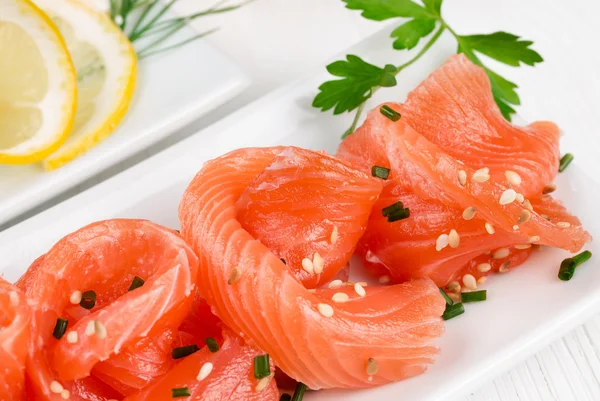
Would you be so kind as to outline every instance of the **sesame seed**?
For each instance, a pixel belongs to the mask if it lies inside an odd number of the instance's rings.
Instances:
[[[372,358],[369,358],[366,365],[366,372],[369,376],[373,376],[376,374],[377,374],[379,367],[378,363]]]
[[[446,287],[447,290],[454,293],[459,293],[461,290],[461,286],[458,281],[451,281]]]
[[[470,274],[465,274],[462,279],[463,283],[465,287],[471,290],[475,290],[477,287],[477,285],[476,280],[474,276]]]
[[[549,194],[553,192],[557,189],[557,186],[554,184],[548,184],[550,185],[546,185],[542,190],[542,194]]]
[[[456,230],[452,229],[449,234],[448,239],[448,243],[451,248],[456,248],[459,246],[460,242],[460,237]]]
[[[499,200],[500,205],[506,205],[511,203],[515,201],[516,199],[517,194],[515,190],[511,188],[504,191],[501,196]]]
[[[485,226],[486,232],[491,235],[495,233],[495,229],[493,225],[487,222],[486,221]]]
[[[332,301],[336,302],[337,303],[343,303],[348,301],[349,300],[349,296],[346,293],[340,292],[336,293],[332,296]]]
[[[548,201],[552,200],[552,199],[551,195],[545,194],[547,195],[542,195],[540,199],[545,202]]]
[[[64,389],[62,385],[58,382],[56,381],[52,381],[50,384],[50,390],[52,393],[61,394]]]
[[[93,320],[91,320],[87,323],[85,333],[86,336],[91,336],[95,334],[95,325]]]
[[[207,362],[202,365],[196,378],[197,381],[201,381],[203,380],[212,372],[213,368],[213,364],[211,362]]]
[[[501,273],[506,273],[510,271],[509,265],[510,267],[510,262],[507,261],[500,266],[499,271]]]
[[[367,287],[368,285],[368,283],[364,281],[359,281],[361,282],[356,282],[359,284],[364,287]]]
[[[467,176],[467,175],[466,171],[462,170],[459,170],[458,173],[458,180],[460,185],[463,186],[466,184]]]
[[[105,327],[100,321],[96,320],[94,322],[95,333],[96,335],[99,339],[105,339],[107,336],[107,331]]]
[[[520,193],[518,193],[517,192],[516,199],[519,203],[523,203],[525,200],[524,195]]]
[[[69,390],[64,389],[61,393],[61,397],[64,399],[68,399],[70,398],[70,394]]]
[[[330,239],[331,244],[333,245],[337,242],[339,235],[338,228],[339,227],[335,226],[334,227],[331,234]]]
[[[73,344],[77,343],[78,339],[78,333],[75,331],[70,331],[67,335],[67,342]]]
[[[304,270],[310,274],[314,274],[314,266],[312,261],[308,258],[304,258],[301,263]]]
[[[528,238],[528,242],[536,242],[541,240],[540,236],[532,236]]]
[[[514,231],[518,231],[519,230],[519,226],[517,225],[513,225],[512,227]]]
[[[523,244],[521,245],[514,245],[514,248],[520,250],[531,248],[532,245],[530,244]]]
[[[342,280],[337,279],[332,281],[331,281],[328,286],[331,289],[336,289],[342,287],[344,284]]]
[[[510,254],[510,250],[507,248],[500,248],[495,251],[494,252],[492,256],[495,259],[500,259],[508,257]]]
[[[436,243],[436,251],[440,251],[445,248],[448,244],[449,240],[449,236],[446,234],[442,234],[437,238]]]
[[[522,182],[522,180],[519,174],[513,171],[508,170],[504,173],[507,180],[510,184],[516,185],[520,185]]]
[[[334,313],[334,311],[332,307],[330,305],[322,303],[319,303],[317,306],[318,310],[322,316],[327,317],[332,317]]]
[[[232,285],[236,283],[240,280],[242,274],[240,268],[236,267],[231,270],[227,283],[229,284],[227,285]]]
[[[557,222],[556,225],[561,228],[567,228],[571,226],[572,225],[568,222]]]
[[[482,263],[477,266],[478,271],[483,272],[487,272],[491,270],[491,264],[489,263]]]
[[[357,283],[354,285],[354,289],[357,294],[361,297],[364,297],[366,294],[366,292],[364,288],[361,284],[362,283]]]
[[[306,290],[310,293],[315,293],[316,291],[316,289],[312,288],[314,289],[308,289]]]
[[[549,221],[550,221],[550,217],[548,215],[544,214],[540,214],[540,218],[541,217]]]
[[[19,304],[19,297],[16,291],[11,291],[9,294],[9,298],[12,305],[14,306],[18,306]]]
[[[370,382],[374,381],[373,380],[373,376],[368,376],[367,380]]]
[[[487,277],[485,276],[481,276],[483,277],[480,277],[477,281],[478,284],[482,284],[486,282],[487,281]]]
[[[275,374],[270,374],[270,375],[263,378],[259,380],[257,386],[256,384],[255,391],[258,392],[259,392],[265,389],[272,379],[274,375]]]
[[[80,303],[82,298],[82,292],[77,290],[73,292],[70,297],[70,303],[76,305]]]
[[[529,221],[532,215],[530,211],[526,209],[522,209],[518,217],[518,224],[523,224]]]
[[[313,262],[314,272],[315,274],[319,274],[323,271],[324,265],[324,261],[323,259],[318,252],[315,252],[314,256],[313,257]]]
[[[465,209],[462,214],[463,219],[468,220],[470,220],[475,216],[476,212],[476,208],[473,207],[469,207]]]
[[[456,293],[449,292],[448,294],[447,292],[448,297],[449,297],[455,302],[460,302],[460,295]]]
[[[488,168],[484,168],[477,170],[473,175],[472,179],[477,182],[482,183],[487,181],[490,179],[489,170]]]
[[[526,207],[528,210],[533,211],[533,207],[531,203],[527,198],[523,203],[524,207]]]
[[[384,275],[380,277],[379,278],[378,280],[380,284],[387,284],[391,281],[391,277],[388,275]]]

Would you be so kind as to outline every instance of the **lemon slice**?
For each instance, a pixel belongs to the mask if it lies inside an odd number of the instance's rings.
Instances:
[[[80,0],[34,0],[39,7],[47,13],[59,29],[65,40],[77,73],[78,102],[73,131],[61,148],[45,159],[44,167],[49,170],[60,167],[93,147],[112,133],[124,116],[132,100],[135,86],[137,70],[137,60],[134,49],[128,39],[106,14],[98,12]]]
[[[70,131],[73,124],[76,102],[76,75],[65,44],[55,25],[51,21],[40,9],[27,0],[0,1],[0,163],[13,164],[22,164],[35,162],[41,160],[54,151],[63,143]]]

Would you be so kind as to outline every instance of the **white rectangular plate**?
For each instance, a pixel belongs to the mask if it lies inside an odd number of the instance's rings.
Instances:
[[[222,54],[203,41],[198,40],[180,48],[141,60],[139,66],[138,86],[131,106],[123,122],[109,138],[79,158],[57,170],[50,172],[44,171],[40,164],[20,166],[0,165],[0,230],[4,223],[117,163],[141,151],[233,97],[245,87],[246,79],[238,68]],[[170,40],[174,42],[196,34],[187,27]]]
[[[118,217],[146,218],[171,227],[178,227],[177,208],[182,193],[191,179],[205,161],[238,147],[282,145],[294,145],[334,152],[350,119],[317,112],[310,105],[317,86],[328,78],[321,67],[312,77],[289,85],[265,97],[212,126],[125,172],[39,215],[0,233],[0,269],[10,281],[17,279],[35,258],[47,250],[62,236],[96,220]],[[306,400],[391,400],[430,401],[447,399],[466,394],[520,361],[592,314],[600,304],[600,293],[597,289],[600,277],[595,258],[577,270],[575,278],[567,283],[557,280],[558,267],[567,252],[546,249],[535,253],[527,263],[509,274],[493,276],[486,285],[489,301],[467,305],[465,314],[447,323],[446,333],[439,342],[442,354],[426,374],[409,380],[374,389],[359,391],[325,391],[308,394]],[[587,229],[594,235],[600,234],[600,218],[596,202],[600,194],[600,186],[584,172],[577,160],[558,179],[558,197],[564,200],[568,207],[582,218]],[[406,71],[398,87],[378,94],[377,102],[386,99],[400,100],[454,50],[449,43],[443,41],[427,58],[419,62],[418,67]],[[377,58],[387,51],[386,29],[353,48],[349,52]],[[578,152],[576,141],[565,145],[572,151]],[[593,243],[589,249],[600,255],[597,244]]]

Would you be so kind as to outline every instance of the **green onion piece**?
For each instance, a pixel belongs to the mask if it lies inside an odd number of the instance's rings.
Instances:
[[[478,291],[470,292],[465,292],[461,294],[461,300],[463,303],[474,302],[485,301],[487,298],[487,290],[482,290]]]
[[[439,288],[441,294],[444,298],[446,302],[446,305],[450,306],[454,304],[454,302],[447,294],[442,288]]]
[[[307,386],[304,383],[298,382],[291,400],[294,401],[302,401],[304,396],[305,391],[307,390]]]
[[[568,258],[562,261],[558,274],[558,278],[563,281],[569,281],[573,276],[576,268],[583,263],[591,258],[592,254],[590,251],[585,251],[571,258]]]
[[[217,342],[214,338],[210,337],[205,340],[207,346],[212,353],[214,353],[218,352],[220,348]]]
[[[180,234],[180,230],[175,230],[176,232]]]
[[[282,258],[279,260],[281,260],[283,264],[287,265],[286,261],[284,261],[286,260]]]
[[[187,387],[184,387],[180,388],[173,388],[172,391],[172,398],[178,398],[182,397],[191,396],[191,394],[188,388]]]
[[[374,165],[371,170],[372,176],[386,180],[389,176],[391,170],[387,168]]]
[[[195,344],[191,345],[174,348],[172,351],[172,358],[174,359],[178,359],[183,358],[192,354],[198,351],[199,349],[200,348],[196,345]]]
[[[388,214],[387,218],[388,222],[393,222],[404,219],[408,218],[410,215],[410,210],[409,208],[405,208],[398,211],[395,211],[389,214]]]
[[[96,302],[96,295],[95,291],[91,290],[89,291],[85,291],[82,295],[81,301],[80,302],[80,306],[86,309],[91,309],[95,306]]]
[[[403,210],[403,203],[399,201],[393,204],[382,209],[382,215],[387,218],[389,214]]]
[[[137,276],[135,276],[128,290],[129,291],[131,291],[143,286],[145,282],[143,279]]]
[[[448,320],[453,318],[464,313],[464,307],[462,303],[458,303],[451,305],[447,305],[442,317],[444,320]]]
[[[264,355],[256,356],[254,359],[254,376],[257,380],[268,376],[271,374],[270,370],[270,366],[269,353]]]
[[[61,318],[57,318],[55,326],[53,332],[52,336],[59,340],[63,337],[66,331],[68,324],[68,320]]]
[[[389,119],[394,122],[398,121],[401,117],[401,114],[386,105],[385,105],[380,108],[380,113]]]
[[[282,394],[279,401],[291,401],[291,396],[288,394]]]
[[[559,168],[559,172],[563,172],[573,160],[574,158],[573,154],[567,153],[560,159]]]

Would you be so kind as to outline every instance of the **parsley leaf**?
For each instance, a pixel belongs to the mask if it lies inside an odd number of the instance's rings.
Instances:
[[[397,85],[395,75],[396,67],[392,65],[387,65],[383,68],[367,63],[359,57],[354,55],[346,55],[347,61],[341,60],[333,62],[327,66],[327,71],[334,76],[342,77],[343,79],[328,81],[322,84],[319,88],[319,92],[312,103],[313,107],[320,108],[324,111],[334,108],[334,114],[340,114],[346,111],[350,111],[356,108],[370,97],[372,93],[372,89],[376,87],[389,87]]]
[[[441,10],[442,0],[422,0],[427,10],[428,10],[438,16],[442,15],[441,14]]]
[[[397,38],[393,43],[393,47],[398,50],[414,48],[418,43],[420,39],[431,33],[435,28],[437,20],[435,19],[428,18],[424,19],[413,19],[398,27],[391,33],[391,37]]]
[[[398,17],[411,18],[426,18],[434,16],[428,14],[427,10],[420,5],[410,0],[343,0],[346,4],[346,8],[353,10],[362,10],[361,15],[368,19],[379,21]],[[440,0],[433,0],[434,3]],[[433,2],[431,0],[427,2]]]
[[[529,47],[534,43],[532,41],[520,40],[519,36],[504,32],[497,32],[489,34],[481,35],[461,36],[458,39],[463,47],[466,46],[505,64],[517,67],[522,63],[532,66],[536,63],[542,62],[543,58],[534,50]]]

